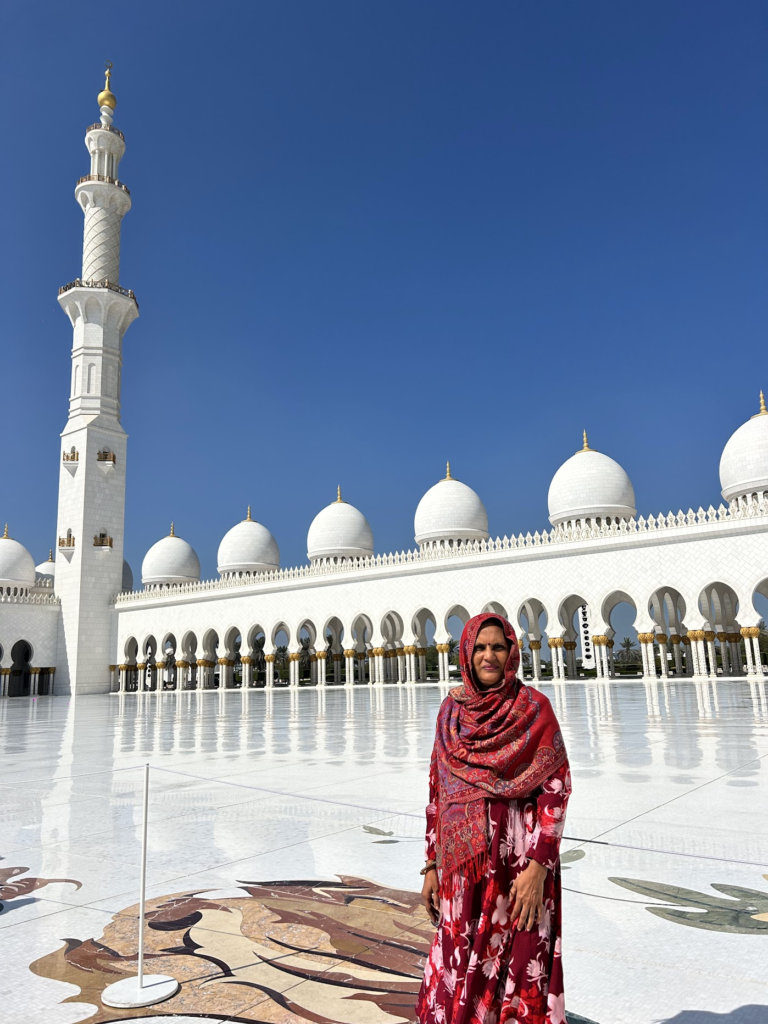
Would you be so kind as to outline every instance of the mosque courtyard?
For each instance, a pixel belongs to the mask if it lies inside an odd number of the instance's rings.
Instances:
[[[0,705],[0,756],[3,806],[0,872],[3,1024],[98,1022],[129,1020],[382,1024],[410,1021],[432,930],[418,898],[428,766],[436,712],[446,686],[419,684],[236,691],[195,691],[3,701]],[[570,1024],[768,1024],[768,684],[722,679],[715,682],[585,682],[542,685],[556,709],[568,744],[574,786],[563,847],[565,1002]],[[143,763],[151,764],[146,944],[148,972],[170,974],[182,983],[178,996],[146,1010],[109,1010],[99,999],[106,985],[135,972]]]

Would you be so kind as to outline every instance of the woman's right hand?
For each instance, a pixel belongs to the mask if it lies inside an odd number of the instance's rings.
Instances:
[[[431,922],[436,926],[439,919],[439,882],[437,870],[433,867],[428,870],[425,874],[421,894],[424,905]]]

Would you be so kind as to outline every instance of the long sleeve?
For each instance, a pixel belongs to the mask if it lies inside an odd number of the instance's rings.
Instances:
[[[542,786],[537,797],[537,823],[528,848],[528,857],[537,861],[547,868],[554,869],[558,859],[560,843],[563,834],[568,800],[571,792],[571,782],[569,766],[566,761]]]
[[[426,809],[425,861],[436,861],[436,849],[438,801],[437,767],[434,752],[430,763],[429,786],[429,802]]]

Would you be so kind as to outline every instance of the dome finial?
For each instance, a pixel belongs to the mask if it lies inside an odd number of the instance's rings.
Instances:
[[[342,499],[341,488],[339,484],[337,487],[337,498],[335,503],[343,503],[343,497]]]
[[[49,557],[48,562],[53,562],[54,560],[53,561],[52,549],[49,549]]]
[[[588,442],[587,431],[583,429],[583,446],[580,450],[581,452],[585,452],[594,451],[589,446]]]
[[[100,92],[97,98],[97,102],[100,108],[107,107],[114,111],[116,104],[116,98],[110,88],[110,83],[113,65],[111,61],[105,61],[105,83],[104,90]]]
[[[3,535],[4,540],[5,539],[9,539],[8,525],[6,522]]]
[[[170,533],[169,536],[174,537],[175,537],[174,526],[174,522],[172,521],[170,529]]]
[[[245,521],[248,522],[252,522],[251,509],[251,505],[248,505],[247,510],[247,515]]]
[[[760,407],[759,412],[752,417],[753,419],[757,416],[768,415],[768,410],[766,406],[764,395],[762,389],[760,392]]]
[[[446,466],[446,475],[445,480],[452,480],[450,465],[450,461],[447,461]]]

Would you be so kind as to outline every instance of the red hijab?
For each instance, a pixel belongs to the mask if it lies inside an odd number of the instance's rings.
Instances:
[[[546,696],[516,679],[521,654],[513,627],[503,616],[487,613],[472,617],[464,627],[460,644],[460,663],[463,685],[450,691],[439,710],[433,754],[438,780],[437,864],[441,872],[441,890],[450,895],[457,872],[478,879],[487,869],[488,847],[486,798],[510,800],[529,796],[568,759],[557,719]],[[494,688],[484,689],[478,685],[471,662],[478,633],[487,624],[500,624],[510,646],[502,680]]]

